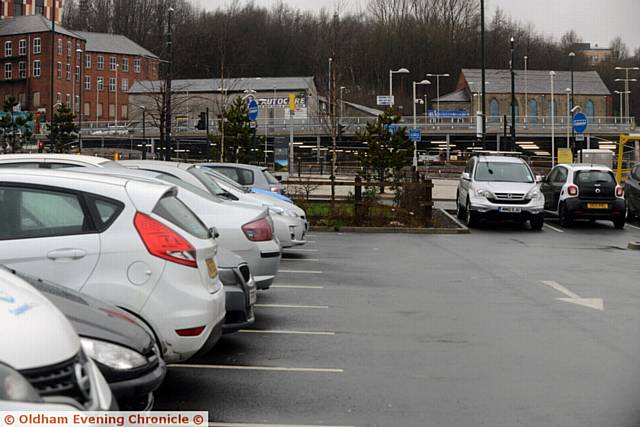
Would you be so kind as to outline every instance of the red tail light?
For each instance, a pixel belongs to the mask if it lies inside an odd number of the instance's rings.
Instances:
[[[267,219],[264,218],[259,220],[246,224],[242,227],[243,232],[250,241],[254,241],[258,242],[263,241],[269,241],[273,239],[272,229],[270,224]]]
[[[577,186],[573,185],[571,185],[567,187],[567,189],[568,195],[573,197],[578,196],[579,191]]]
[[[176,331],[177,335],[184,337],[192,337],[199,336],[205,330],[205,326],[201,326],[197,327],[177,330]]]
[[[197,268],[196,257],[195,250],[192,245],[177,233],[156,220],[142,213],[137,213],[134,220],[134,224],[142,240],[150,254],[169,261],[187,266]]]
[[[615,192],[616,196],[620,198],[624,197],[624,187],[620,186],[617,186]]]
[[[281,189],[278,187],[271,187],[270,191],[272,192],[279,193],[281,192]]]

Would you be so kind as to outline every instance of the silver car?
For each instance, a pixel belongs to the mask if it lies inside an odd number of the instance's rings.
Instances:
[[[221,173],[247,188],[257,188],[277,193],[284,194],[284,187],[280,182],[267,168],[259,166],[244,164],[222,163],[206,163],[202,165],[215,170]]]

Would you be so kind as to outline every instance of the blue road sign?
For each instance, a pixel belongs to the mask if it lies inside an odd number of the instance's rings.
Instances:
[[[248,117],[250,121],[256,121],[258,117],[259,108],[258,107],[258,102],[254,99],[253,99],[249,102],[248,109]]]
[[[587,116],[583,113],[579,112],[574,115],[573,121],[573,125],[575,132],[581,134],[585,132],[588,126],[588,121]]]
[[[418,142],[421,141],[422,137],[421,130],[416,128],[412,128],[409,132],[409,137],[410,141],[414,142]]]
[[[400,125],[398,124],[385,124],[384,127],[385,130],[387,130],[392,133],[396,133],[400,128]]]

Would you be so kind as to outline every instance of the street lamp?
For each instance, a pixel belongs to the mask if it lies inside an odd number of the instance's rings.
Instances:
[[[76,49],[76,53],[79,58],[80,68],[79,81],[79,102],[80,104],[78,117],[79,127],[79,132],[78,136],[79,142],[80,152],[81,154],[83,149],[82,130],[83,101],[84,84],[83,81],[83,52],[81,48]],[[74,96],[74,103],[75,101],[75,94]],[[74,75],[75,78],[75,72]],[[75,90],[75,84],[74,87]]]
[[[344,91],[347,91],[348,94],[348,92],[347,88],[348,87],[342,86],[340,88],[340,122],[342,122],[343,114],[344,114],[343,101],[343,95]]]
[[[483,148],[486,149],[486,89],[485,85],[486,77],[486,56],[485,33],[485,0],[480,0],[480,17],[481,21],[480,25],[481,29],[481,80],[482,84],[481,93],[482,115],[481,137]]]
[[[615,94],[619,95],[619,112],[620,122],[622,125],[623,117],[623,112],[624,114],[623,108],[624,110],[623,103],[623,96],[629,92],[625,91],[617,91],[616,89]]]
[[[525,114],[524,118],[525,124],[527,123],[528,119],[528,60],[529,58],[526,54],[524,57],[524,73],[525,95],[524,104],[525,110]]]
[[[425,79],[419,82],[414,81],[413,84],[413,128],[416,129],[417,127],[417,105],[416,107],[417,102],[416,87],[419,85],[431,85],[430,81]],[[418,141],[414,140],[413,165],[416,169],[418,165],[417,158],[417,142]]]
[[[570,148],[570,128],[572,128],[571,123],[571,112],[572,110],[570,106],[570,100],[572,93],[572,92],[571,88],[567,88],[565,89],[567,96],[567,129],[566,133],[567,141],[567,148]]]
[[[571,84],[570,88],[571,92],[570,97],[570,103],[571,109],[573,109],[575,105],[574,98],[575,91],[574,86],[574,62],[576,54],[574,52],[570,52],[569,55],[570,68],[571,76]],[[571,133],[573,137],[574,135],[573,141],[575,141],[575,132],[571,126]],[[569,126],[569,123],[567,123],[567,126]]]
[[[640,67],[615,67],[615,70],[621,71],[625,71],[625,79],[616,79],[615,82],[622,81],[625,83],[625,89],[624,87],[625,95],[626,118],[630,117],[630,100],[629,96],[630,92],[629,82],[637,82],[637,79],[629,79],[629,71],[636,71],[640,70]]]
[[[411,72],[406,68],[400,68],[400,69],[393,71],[395,70],[390,70],[389,75],[389,89],[390,103],[390,107],[393,107],[394,103],[393,96],[393,75],[396,74],[408,74]]]
[[[554,70],[549,72],[551,84],[551,103],[550,101],[551,109],[551,134],[552,156],[552,168],[555,167],[555,110],[554,91],[555,93],[554,83],[554,79],[556,74]]]
[[[118,83],[118,77],[119,63],[116,63],[115,66],[115,118],[115,125],[117,129],[118,123],[118,109],[119,111],[118,104],[118,88],[119,90]]]
[[[440,109],[440,77],[450,77],[450,74],[446,73],[442,74],[435,74],[429,73],[425,76],[430,77],[434,77],[436,78],[437,94],[437,110],[436,117],[439,123]]]
[[[511,87],[511,126],[510,130],[511,138],[511,149],[515,149],[516,145],[516,109],[515,86],[515,38],[511,36],[510,43],[511,58],[510,63]]]

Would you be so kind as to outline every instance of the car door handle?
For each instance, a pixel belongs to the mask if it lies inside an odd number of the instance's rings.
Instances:
[[[56,261],[57,260],[76,260],[84,258],[87,254],[87,252],[81,249],[61,249],[57,250],[54,250],[48,253],[47,256],[49,259]]]

